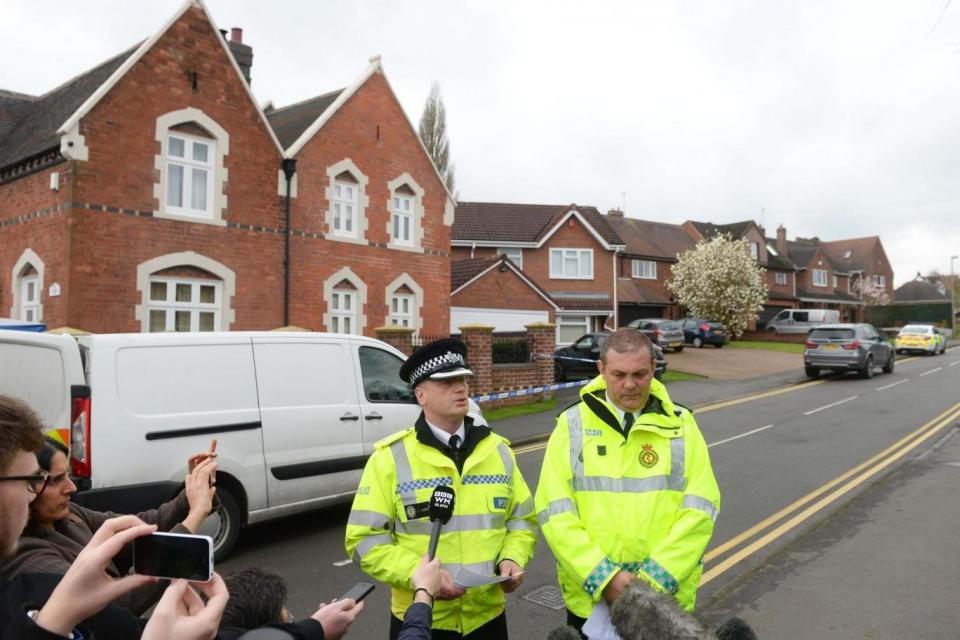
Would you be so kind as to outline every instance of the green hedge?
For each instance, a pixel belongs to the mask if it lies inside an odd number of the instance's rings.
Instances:
[[[511,341],[493,342],[492,347],[492,363],[497,364],[522,363],[529,363],[529,344],[525,341]]]
[[[878,327],[898,327],[913,322],[931,323],[943,327],[952,327],[951,316],[951,305],[942,303],[918,303],[914,304],[901,304],[881,306],[871,306],[866,308],[865,314],[866,322]]]

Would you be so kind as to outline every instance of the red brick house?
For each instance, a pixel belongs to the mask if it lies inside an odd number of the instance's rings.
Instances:
[[[456,333],[459,326],[466,324],[490,324],[503,333],[525,331],[525,325],[537,322],[555,323],[560,306],[535,282],[504,254],[493,258],[484,257],[453,261],[451,267],[451,332]],[[491,301],[497,301],[497,307],[491,307]]]
[[[632,320],[640,318],[665,318],[676,319],[681,317],[681,310],[667,284],[672,278],[672,267],[680,253],[694,248],[696,243],[683,227],[679,225],[628,218],[619,210],[611,210],[607,215],[608,222],[625,243],[625,249],[617,255],[618,273],[618,319],[620,325],[625,325]]]
[[[616,252],[624,250],[624,244],[605,218],[595,207],[464,202],[457,203],[452,242],[453,262],[480,258],[491,259],[504,254],[527,278],[545,291],[558,308],[552,311],[557,325],[556,338],[558,344],[569,343],[584,333],[612,326],[616,292],[614,284]],[[492,323],[498,310],[509,308],[506,294],[487,299],[484,307]],[[480,318],[479,311],[474,308],[473,317]]]
[[[315,329],[372,334],[372,328],[392,321],[439,334],[448,325],[449,245],[454,203],[396,99],[377,59],[346,89],[266,114],[259,108],[249,86],[251,52],[236,29],[229,41],[216,27],[203,2],[188,2],[153,37],[40,97],[0,92],[0,313],[99,332],[268,329],[291,323]],[[438,301],[428,314],[422,311],[426,299]]]

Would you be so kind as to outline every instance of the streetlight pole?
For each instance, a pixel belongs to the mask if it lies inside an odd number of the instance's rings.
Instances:
[[[960,256],[955,255],[950,257],[950,271],[951,279],[950,277],[951,291],[951,325],[955,334],[957,329],[956,324],[956,287],[954,267],[954,260],[960,258]]]

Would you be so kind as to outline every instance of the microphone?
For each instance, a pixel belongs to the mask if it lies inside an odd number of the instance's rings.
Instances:
[[[433,524],[430,536],[428,551],[428,556],[431,561],[435,556],[440,534],[441,526],[449,521],[454,512],[455,496],[453,489],[446,486],[437,486],[432,493],[428,509],[429,519]]]

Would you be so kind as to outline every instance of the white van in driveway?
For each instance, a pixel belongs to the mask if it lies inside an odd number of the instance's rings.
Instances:
[[[839,311],[827,309],[784,309],[767,323],[765,329],[778,334],[806,333],[815,326],[827,323],[835,323],[839,321]]]
[[[362,469],[377,440],[413,424],[420,412],[409,386],[398,377],[404,354],[381,341],[360,336],[318,333],[244,332],[89,335],[77,337],[0,330],[0,392],[22,398],[38,410],[46,426],[70,430],[72,472],[81,488],[77,501],[93,508],[127,512],[153,507],[175,495],[182,485],[187,455],[207,449],[212,438],[218,439],[217,491],[221,507],[204,527],[214,538],[217,557],[222,560],[234,545],[242,526],[341,501],[349,501],[358,484]]]

